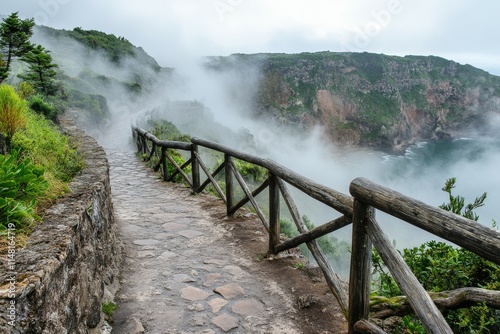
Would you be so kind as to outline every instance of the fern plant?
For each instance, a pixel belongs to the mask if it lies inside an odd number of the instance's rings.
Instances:
[[[4,231],[9,223],[15,223],[17,228],[21,229],[27,226],[35,217],[35,210],[36,198],[44,193],[48,189],[49,183],[43,178],[44,169],[33,164],[28,158],[18,162],[19,150],[12,150],[11,154],[7,155],[0,155],[0,221]]]

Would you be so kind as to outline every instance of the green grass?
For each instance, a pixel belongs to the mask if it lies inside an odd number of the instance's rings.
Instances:
[[[11,139],[7,146],[7,153],[0,156],[0,226],[5,227],[9,224],[15,224],[17,235],[28,235],[42,208],[47,207],[56,199],[64,195],[68,190],[68,183],[84,168],[84,160],[77,152],[68,138],[62,134],[59,129],[38,110],[36,112],[27,108],[22,108],[21,113],[2,118],[4,125],[12,123],[17,119],[17,127],[10,131]],[[11,86],[2,85],[3,89],[11,89],[10,99],[22,101],[23,105],[28,105],[27,101],[19,96]]]
[[[102,310],[103,312],[106,316],[108,320],[112,319],[114,313],[118,308],[118,307],[115,303],[111,302],[106,302],[102,304]]]
[[[69,191],[68,184],[85,166],[84,159],[78,153],[74,145],[68,137],[62,134],[56,126],[42,115],[29,111],[26,116],[27,123],[25,128],[15,134],[12,141],[13,148],[20,151],[19,156],[19,160],[28,159],[36,166],[44,170],[43,177],[49,184],[47,190],[40,196],[33,198],[37,201],[36,209],[48,206],[56,199],[64,195]]]

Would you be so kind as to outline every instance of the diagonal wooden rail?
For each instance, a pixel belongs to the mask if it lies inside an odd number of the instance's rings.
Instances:
[[[461,246],[495,263],[500,265],[500,233],[470,220],[403,195],[362,178],[353,179],[350,186],[351,197],[324,186],[302,176],[271,160],[261,158],[238,151],[222,145],[198,138],[192,138],[190,143],[160,140],[143,129],[133,126],[132,131],[139,152],[152,164],[155,171],[159,171],[165,181],[171,181],[179,174],[191,188],[194,193],[199,193],[211,184],[227,206],[227,215],[234,215],[239,208],[250,202],[269,233],[269,253],[275,254],[298,246],[305,243],[321,269],[329,286],[343,311],[349,324],[349,333],[385,333],[369,320],[372,245],[377,250],[428,333],[444,334],[452,332],[441,313],[389,240],[375,218],[375,209],[380,210],[442,238]],[[352,236],[351,266],[348,292],[340,278],[321,250],[315,239],[353,223]],[[308,196],[334,209],[340,216],[325,224],[308,231],[287,186],[292,186]],[[269,176],[262,184],[252,191],[236,167],[235,158],[267,169]],[[300,235],[285,241],[280,240],[280,210],[281,198],[287,207]],[[199,153],[200,147],[224,154],[224,161],[211,172]],[[267,188],[269,193],[267,218],[255,197]],[[180,166],[169,154],[169,150],[182,150],[189,154],[187,161]],[[244,198],[235,203],[235,179],[244,193]],[[223,171],[225,175],[225,189],[218,184],[217,177]],[[174,172],[169,174],[168,165],[174,166]],[[206,178],[202,184],[201,179],[202,170]],[[191,173],[184,172],[191,165]]]

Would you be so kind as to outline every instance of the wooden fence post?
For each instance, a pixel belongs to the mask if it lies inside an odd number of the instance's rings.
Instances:
[[[371,240],[368,235],[366,228],[369,217],[374,215],[374,209],[355,199],[353,205],[352,249],[350,271],[349,296],[348,329],[350,334],[355,334],[354,326],[356,322],[363,319],[368,320],[369,316],[370,288],[371,280],[371,266],[372,244]]]
[[[226,193],[226,197],[227,215],[230,217],[234,216],[231,212],[232,206],[233,208],[234,198],[234,192],[233,179],[231,169],[232,158],[230,155],[226,154],[224,155],[225,163],[225,173]]]
[[[136,139],[137,152],[140,153],[142,153],[142,141],[141,137],[139,133],[137,133],[136,136],[137,136]]]
[[[199,191],[200,185],[200,165],[197,157],[198,151],[198,145],[194,144],[192,144],[191,149],[191,154],[192,176],[192,189],[193,193],[197,193]]]
[[[132,125],[131,128],[133,141],[138,150],[139,150],[138,141],[138,135],[135,128]]]
[[[163,180],[166,181],[168,180],[169,176],[168,167],[167,150],[169,150],[165,147],[162,147],[161,150],[162,150],[161,155],[162,162],[161,162],[163,170]]]
[[[277,177],[273,174],[270,175],[269,190],[269,254],[276,254],[276,248],[280,242],[280,192],[277,180]]]
[[[146,137],[141,135],[142,141],[142,152],[143,154],[147,154],[148,152],[147,139]]]
[[[137,137],[136,142],[138,154],[139,153],[143,154],[142,153],[143,146],[142,141],[142,137],[140,133],[138,131],[137,133]]]

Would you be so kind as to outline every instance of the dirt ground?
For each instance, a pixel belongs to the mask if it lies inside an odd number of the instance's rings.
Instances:
[[[232,236],[226,238],[228,243],[237,243],[255,265],[254,270],[262,272],[271,279],[279,283],[280,288],[290,294],[295,302],[296,314],[294,318],[296,325],[300,328],[302,333],[321,334],[338,334],[347,333],[347,322],[337,301],[328,286],[319,268],[308,263],[307,258],[301,255],[298,249],[292,252],[287,252],[273,256],[267,255],[268,243],[268,234],[258,217],[254,214],[246,210],[241,210],[233,217],[226,217],[224,213],[225,208],[222,202],[217,200],[213,202],[208,200],[209,211],[229,231]]]

